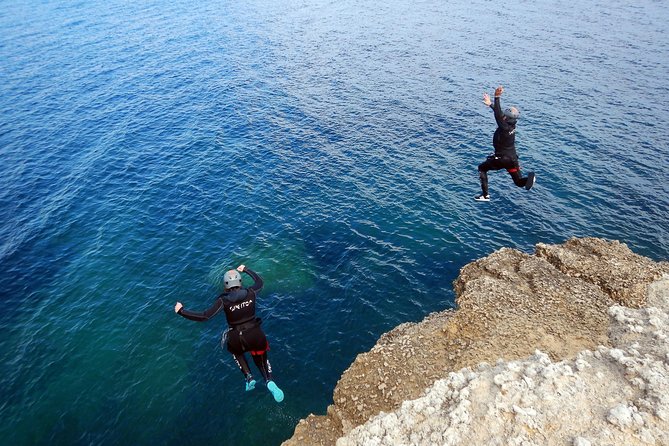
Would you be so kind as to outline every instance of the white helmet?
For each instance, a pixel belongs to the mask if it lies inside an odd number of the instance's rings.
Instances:
[[[226,290],[232,288],[241,286],[241,276],[238,271],[233,269],[228,271],[224,274],[224,278],[223,278]]]

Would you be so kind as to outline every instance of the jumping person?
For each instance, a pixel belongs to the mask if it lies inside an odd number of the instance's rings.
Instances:
[[[250,352],[254,362],[260,371],[265,381],[267,387],[277,402],[281,402],[285,396],[273,380],[271,367],[267,355],[269,345],[264,332],[260,327],[261,321],[255,314],[255,304],[257,294],[263,286],[263,280],[258,274],[241,264],[237,269],[227,271],[224,276],[224,293],[220,295],[211,307],[203,312],[197,312],[184,309],[181,303],[177,302],[174,308],[175,312],[188,319],[200,322],[206,321],[220,312],[224,310],[229,328],[223,335],[222,343],[233,356],[238,366],[244,375],[246,391],[254,390],[256,383],[245,357],[245,352]],[[243,288],[240,272],[248,273],[254,281],[253,285],[247,288]]]
[[[485,105],[493,109],[496,122],[498,126],[493,137],[494,154],[489,156],[485,162],[481,163],[478,167],[482,193],[474,197],[478,201],[489,201],[488,180],[487,172],[491,170],[507,169],[517,187],[524,187],[529,191],[535,183],[535,172],[530,172],[527,177],[522,177],[515,147],[515,141],[516,123],[520,115],[517,107],[509,107],[502,111],[500,99],[504,89],[499,85],[494,92],[494,104],[486,92],[483,96],[483,101]]]

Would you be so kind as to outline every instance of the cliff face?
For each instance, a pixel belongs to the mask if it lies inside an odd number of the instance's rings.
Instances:
[[[371,436],[356,437],[364,428],[350,432],[381,412],[394,412],[401,408],[404,401],[415,400],[437,382],[464,368],[483,367],[499,361],[499,368],[507,361],[524,360],[533,356],[533,361],[547,366],[563,359],[575,359],[580,351],[611,347],[613,342],[609,334],[614,320],[608,310],[616,304],[631,308],[647,307],[649,285],[669,272],[669,263],[657,263],[633,253],[624,244],[591,238],[570,240],[560,245],[537,244],[535,255],[530,255],[511,249],[503,249],[463,267],[454,285],[458,310],[432,314],[419,324],[406,323],[385,334],[370,351],[359,355],[334,388],[334,405],[329,406],[325,416],[311,415],[299,423],[292,438],[283,445],[334,445],[339,437],[349,434],[350,438],[340,440],[340,445],[359,444],[383,438],[378,427]]]
[[[466,368],[450,374],[447,379],[437,381],[417,399],[405,402],[394,412],[379,415],[337,440],[336,446],[371,445],[525,445],[624,445],[628,446],[669,445],[669,290],[669,278],[651,285],[649,308],[634,309],[617,305],[610,307],[611,328],[609,337],[612,347],[599,346],[595,351],[583,350],[573,359],[554,362],[545,354],[538,351],[527,359],[507,362],[502,360],[495,365],[482,364],[473,370]]]

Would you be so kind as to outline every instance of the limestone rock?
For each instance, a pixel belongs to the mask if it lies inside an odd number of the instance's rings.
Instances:
[[[530,434],[541,431],[548,438],[560,428],[549,417],[558,419],[574,412],[600,420],[607,426],[597,430],[563,432],[562,444],[606,444],[624,429],[635,441],[667,439],[652,429],[656,421],[666,422],[669,414],[665,398],[653,390],[664,386],[663,375],[669,365],[669,353],[661,348],[667,345],[666,313],[661,309],[665,299],[655,298],[660,305],[630,313],[630,308],[645,308],[650,291],[662,286],[652,284],[669,270],[667,262],[657,263],[633,253],[622,243],[588,238],[572,239],[561,245],[537,245],[535,256],[505,248],[463,267],[454,283],[457,309],[432,314],[420,323],[404,323],[382,336],[370,351],[359,355],[340,379],[334,391],[334,403],[324,416],[311,415],[299,423],[293,436],[283,445],[416,444],[489,444],[471,437],[470,427],[494,416],[506,422],[496,425],[489,423],[474,430],[506,438],[505,444],[550,444]],[[606,384],[623,373],[632,377],[618,389],[594,389],[589,380],[593,377]],[[600,404],[588,408],[586,397],[597,398]],[[637,398],[637,402],[616,401],[614,396]],[[559,406],[559,410],[543,408],[547,402]],[[653,355],[652,364],[643,362],[645,355]],[[649,347],[649,337],[655,340]]]

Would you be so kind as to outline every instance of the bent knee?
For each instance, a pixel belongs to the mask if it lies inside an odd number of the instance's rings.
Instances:
[[[527,179],[525,178],[521,178],[520,175],[515,175],[511,174],[512,178],[515,185],[519,187],[524,187],[527,181]]]

